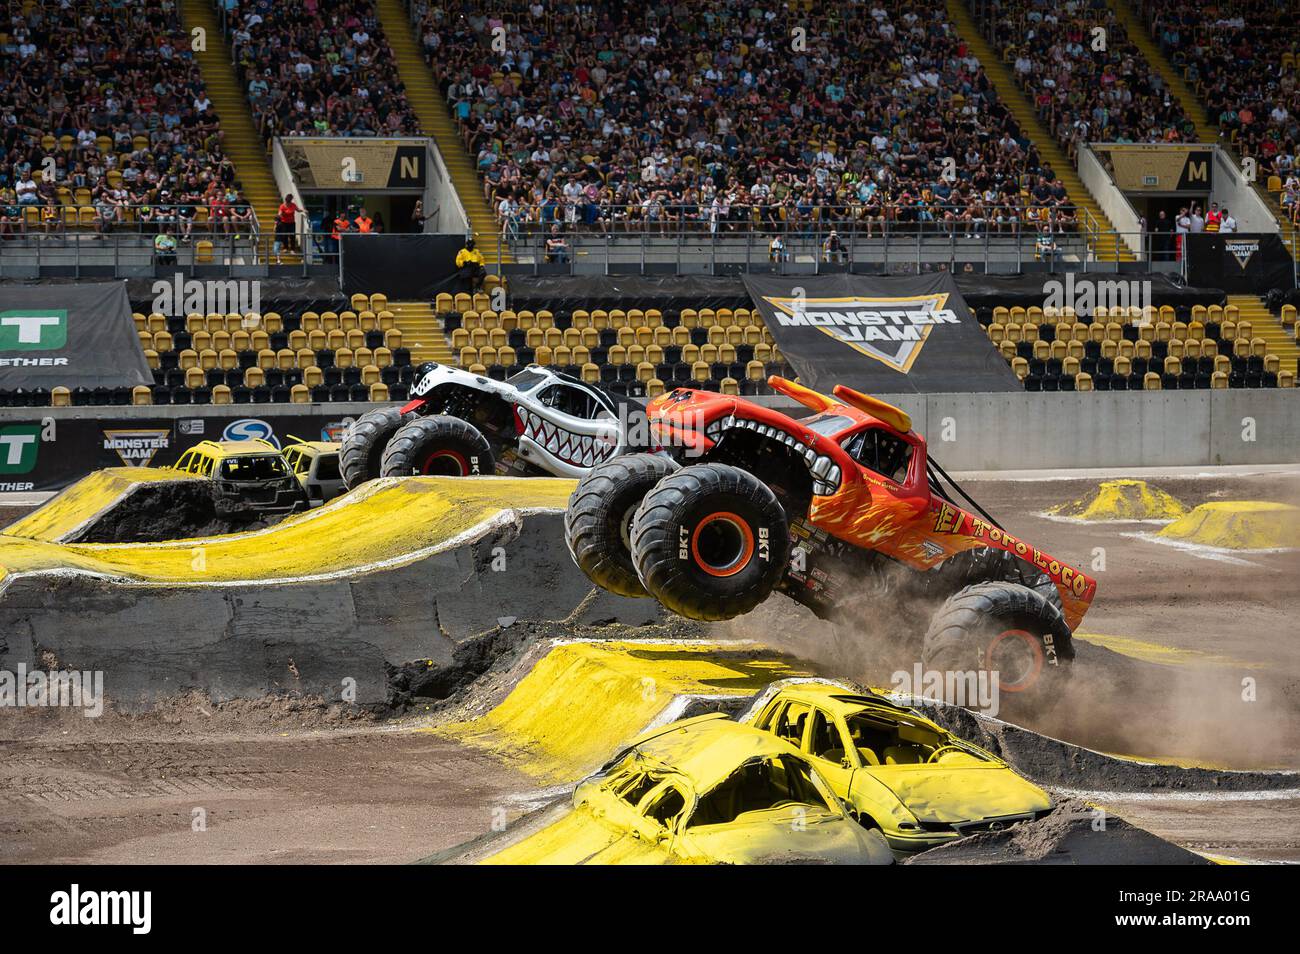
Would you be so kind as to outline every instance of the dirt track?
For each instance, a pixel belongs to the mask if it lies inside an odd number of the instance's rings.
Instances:
[[[430,735],[350,728],[342,730],[296,729],[250,734],[224,715],[205,720],[195,712],[196,721],[215,722],[206,732],[151,719],[127,722],[107,719],[90,732],[95,738],[72,740],[74,729],[49,726],[34,739],[0,742],[0,863],[28,862],[141,863],[283,863],[408,862],[484,833],[497,818],[513,818],[523,807],[516,796],[533,784],[482,754]],[[193,830],[200,811],[207,830]]]
[[[410,861],[460,843],[533,805],[537,784],[498,761],[434,736],[401,732],[286,703],[213,710],[198,700],[183,700],[162,714],[89,720],[75,714],[0,714],[0,861],[238,862],[283,861]],[[1230,768],[1300,767],[1300,647],[1293,634],[1300,611],[1300,552],[1240,555],[1228,561],[1127,536],[1155,529],[1146,525],[1088,527],[1033,515],[1079,494],[1096,481],[978,481],[967,487],[1011,531],[1061,558],[1089,565],[1095,546],[1107,550],[1097,600],[1081,631],[1115,639],[1080,642],[1077,676],[1061,705],[1034,725],[1050,734],[1105,751],[1189,760]],[[1193,850],[1237,858],[1300,860],[1300,802],[1287,799],[1246,800],[1158,799],[1116,796],[1100,799],[1111,811]],[[819,661],[841,674],[880,684],[888,674],[866,645],[846,656],[821,627],[805,627],[794,641],[788,606],[711,629],[713,634],[757,638]],[[1190,505],[1218,497],[1296,501],[1294,479],[1271,476],[1154,480]],[[194,808],[206,809],[207,832],[191,831]],[[1257,680],[1257,701],[1242,700],[1242,679]]]

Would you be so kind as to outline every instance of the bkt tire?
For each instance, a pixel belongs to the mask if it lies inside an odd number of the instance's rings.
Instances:
[[[687,467],[660,480],[642,502],[633,519],[631,545],[634,565],[645,590],[669,609],[685,617],[700,620],[724,620],[749,612],[766,599],[787,568],[790,550],[787,518],[772,490],[745,470],[722,464],[703,464]]]
[[[387,442],[411,415],[403,416],[399,407],[389,407],[370,411],[358,418],[347,431],[340,448],[340,469],[346,487],[351,490],[370,480],[380,476],[381,459]]]
[[[494,473],[495,463],[488,441],[473,425],[459,418],[439,414],[416,418],[401,426],[390,439],[381,460],[380,473],[383,477],[419,475],[468,476]]]
[[[1013,693],[1025,701],[1049,700],[1068,677],[1075,654],[1071,634],[1060,610],[1039,592],[1024,585],[1002,582],[985,582],[966,587],[949,598],[933,616],[922,644],[922,663],[927,671],[962,673],[997,672],[1000,692]],[[973,706],[974,700],[947,700]]]
[[[632,519],[643,498],[662,478],[678,470],[680,466],[665,456],[645,453],[623,456],[599,465],[580,480],[569,500],[565,515],[565,535],[568,548],[575,562],[593,583],[615,594],[630,597],[644,597],[648,595],[638,576],[631,557],[630,540]]]

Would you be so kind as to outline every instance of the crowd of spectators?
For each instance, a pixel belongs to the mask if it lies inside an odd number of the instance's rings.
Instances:
[[[395,60],[371,1],[361,0],[218,0],[218,5],[256,125],[264,136],[392,136],[419,135],[420,127],[399,76]]]
[[[1176,97],[1170,96],[1158,71],[1148,62],[1104,0],[978,0],[971,6],[996,49],[1008,60],[1017,82],[1033,102],[1039,115],[1071,159],[1075,159],[1079,145],[1089,142],[1145,143],[1195,141],[1195,124],[1184,114]]]
[[[416,31],[507,238],[526,228],[551,236],[557,227],[611,231],[792,231],[825,235],[832,227],[865,235],[919,228],[969,236],[1034,228],[1069,229],[1076,221],[1065,191],[999,100],[977,59],[955,34],[940,0],[843,5],[754,4],[748,0],[678,0],[641,6],[610,2],[544,4],[535,0],[416,0]]]
[[[1243,157],[1255,158],[1259,177],[1277,175],[1283,182],[1282,201],[1293,223],[1300,222],[1300,149],[1300,90],[1297,83],[1296,58],[1300,42],[1295,29],[1295,7],[1289,0],[1223,0],[1212,7],[1175,3],[1170,0],[1146,0],[1144,10],[1156,41],[1202,99],[1212,120]]]
[[[221,232],[252,231],[253,215],[237,189],[234,166],[224,154],[219,119],[206,93],[175,0],[65,0],[61,3],[8,4],[0,26],[0,235],[7,237],[34,228],[45,234],[61,231],[71,222],[106,231],[122,225],[156,232],[166,223],[184,239],[198,226]]]

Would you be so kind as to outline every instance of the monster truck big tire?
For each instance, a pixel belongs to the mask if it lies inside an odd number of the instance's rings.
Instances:
[[[1006,550],[986,546],[968,549],[951,557],[935,571],[945,579],[949,593],[980,582],[1005,582],[1023,585],[1036,591],[1059,610],[1063,607],[1059,590],[1048,575],[1029,562]]]
[[[785,571],[790,553],[787,517],[771,489],[746,471],[724,464],[701,464],[684,468],[660,480],[642,502],[633,518],[631,545],[634,565],[645,590],[669,609],[685,617],[701,620],[724,620],[749,612],[766,599]]]
[[[565,539],[574,561],[593,583],[615,594],[630,597],[644,597],[648,595],[638,576],[632,560],[630,542],[632,518],[644,497],[662,478],[678,470],[679,464],[662,455],[644,453],[623,456],[598,465],[580,480],[569,500],[565,514]]]
[[[419,475],[466,476],[494,473],[495,463],[491,449],[486,439],[475,426],[459,418],[440,415],[430,415],[409,421],[396,431],[389,441],[382,458],[380,472],[383,477]]]
[[[1038,592],[1024,585],[1002,582],[986,582],[968,586],[950,597],[933,616],[922,644],[922,662],[927,671],[964,673],[997,671],[999,691],[1019,694],[1025,700],[1047,699],[1068,677],[1074,655],[1071,633],[1059,609]]]
[[[347,431],[340,449],[340,470],[347,489],[354,489],[367,481],[380,476],[381,459],[387,442],[411,415],[403,415],[399,407],[387,407],[367,412],[357,419]]]

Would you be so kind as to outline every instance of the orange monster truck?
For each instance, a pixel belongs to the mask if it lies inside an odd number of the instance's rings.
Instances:
[[[840,385],[830,398],[778,376],[769,385],[815,412],[802,420],[733,396],[679,388],[646,407],[654,438],[670,450],[611,458],[582,478],[567,504],[566,541],[578,566],[602,588],[627,596],[652,596],[679,615],[700,620],[723,620],[749,612],[777,589],[822,617],[912,641],[923,630],[920,659],[928,672],[998,672],[1000,689],[1042,699],[1067,675],[1075,654],[1071,636],[1095,595],[1096,580],[1008,533],[965,494],[928,455],[926,443],[900,409]]]

